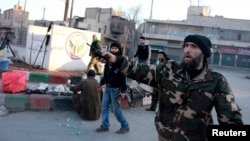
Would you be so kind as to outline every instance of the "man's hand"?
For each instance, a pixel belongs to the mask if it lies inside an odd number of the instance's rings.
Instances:
[[[99,92],[102,92],[102,85],[99,85],[97,89],[98,89]]]
[[[107,63],[107,62],[111,63],[115,63],[116,61],[116,56],[109,52],[105,51],[103,53],[102,51],[102,56],[106,56],[102,58],[98,58],[99,61],[103,63]]]
[[[146,63],[147,64],[149,65],[150,64],[150,60],[147,60]]]
[[[70,87],[72,85],[68,83],[68,82],[64,84],[66,85],[64,86]]]
[[[126,94],[124,93],[120,93],[121,98],[124,99],[126,98]]]
[[[65,84],[65,86],[69,87],[67,88],[71,87],[71,83],[70,85],[71,81],[69,78],[68,80]]]

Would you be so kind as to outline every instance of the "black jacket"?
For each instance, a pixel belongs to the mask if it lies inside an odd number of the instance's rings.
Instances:
[[[115,88],[121,88],[121,92],[124,93],[126,92],[127,88],[127,79],[125,75],[120,72],[115,64],[111,64],[107,63],[105,65],[104,71],[104,75],[100,82],[101,85],[108,84],[112,87]]]
[[[142,44],[138,45],[138,48],[136,54],[135,53],[134,57],[137,57],[141,60],[147,60],[149,56],[150,52],[148,51],[150,50],[148,45],[140,45]]]

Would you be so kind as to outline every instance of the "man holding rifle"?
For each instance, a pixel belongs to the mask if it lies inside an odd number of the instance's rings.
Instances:
[[[96,50],[102,51],[103,50],[101,44],[96,35],[97,34],[93,34],[92,38],[92,42],[90,46],[90,54],[89,54],[91,57],[91,59],[88,65],[87,72],[92,69],[96,70],[97,75],[98,74],[102,74],[102,72],[101,67],[96,55]]]

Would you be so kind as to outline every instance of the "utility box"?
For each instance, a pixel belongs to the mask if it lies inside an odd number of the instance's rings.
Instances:
[[[30,25],[28,29],[27,37],[26,50],[26,57],[25,62],[32,65],[41,67],[50,71],[86,71],[89,62],[91,58],[89,55],[90,48],[87,44],[91,44],[93,34],[97,35],[98,39],[101,39],[101,34],[99,33],[85,30],[81,30],[57,25],[52,26],[51,30],[49,32],[47,27],[43,27]]]

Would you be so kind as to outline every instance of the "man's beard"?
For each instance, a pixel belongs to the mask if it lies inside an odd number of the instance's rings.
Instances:
[[[159,62],[163,63],[165,60],[164,58],[160,59],[159,58]]]
[[[191,59],[193,60],[185,62],[184,58],[185,60],[184,56],[183,59],[181,63],[181,65],[185,71],[186,70],[189,71],[196,70],[196,69],[202,61],[202,55],[200,55],[194,58]]]
[[[111,52],[112,54],[116,56],[120,56],[122,54],[119,52]]]

